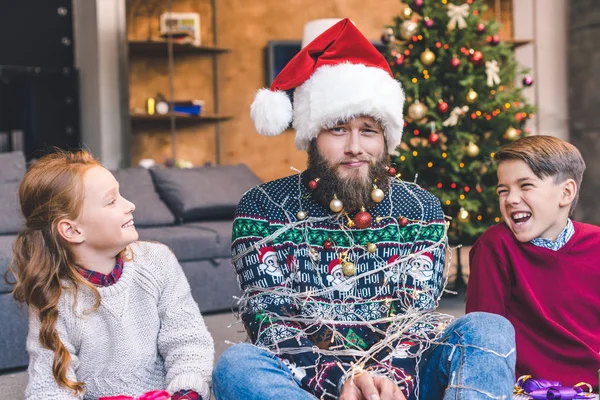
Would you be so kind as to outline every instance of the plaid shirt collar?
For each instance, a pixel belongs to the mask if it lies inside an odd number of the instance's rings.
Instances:
[[[536,246],[546,248],[555,251],[557,251],[564,246],[573,235],[574,233],[574,226],[571,220],[569,218],[565,227],[559,235],[556,241],[551,240],[543,238],[538,238],[531,240],[530,244],[531,243]]]
[[[121,275],[123,268],[123,261],[120,255],[116,259],[116,264],[112,271],[107,275],[94,271],[88,270],[82,267],[78,267],[78,272],[87,280],[91,283],[97,286],[103,287],[107,287],[117,282]]]

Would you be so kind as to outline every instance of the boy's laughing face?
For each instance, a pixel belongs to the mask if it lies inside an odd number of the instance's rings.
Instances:
[[[555,182],[555,177],[538,178],[523,160],[507,160],[500,163],[497,170],[498,180],[497,191],[501,213],[504,220],[519,242],[528,242],[536,238],[543,238],[555,241],[565,226],[568,218],[570,205],[576,195],[576,183],[571,179],[567,179],[562,182]]]

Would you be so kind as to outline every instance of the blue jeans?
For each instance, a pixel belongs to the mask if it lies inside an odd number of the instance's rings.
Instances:
[[[501,399],[511,399],[515,376],[515,364],[516,360],[514,330],[511,324],[501,316],[485,313],[470,313],[456,320],[447,327],[441,339],[442,343],[433,347],[423,355],[419,372],[420,385],[418,398],[423,400],[456,399],[466,400]],[[313,395],[303,390],[288,368],[279,358],[264,350],[249,344],[238,344],[226,350],[219,359],[213,372],[213,387],[217,400],[293,400],[316,399]]]

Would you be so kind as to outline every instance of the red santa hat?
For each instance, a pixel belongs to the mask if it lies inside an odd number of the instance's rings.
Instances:
[[[274,248],[271,246],[266,246],[259,249],[258,254],[258,256],[259,260],[262,264],[264,259],[272,255],[276,255]]]
[[[338,122],[362,115],[371,116],[382,124],[390,153],[394,153],[401,140],[403,127],[403,108],[405,97],[400,83],[394,78],[387,61],[353,24],[350,20],[346,18],[337,23],[317,37],[299,52],[276,77],[269,89],[264,88],[259,90],[251,107],[251,115],[258,133],[267,136],[274,136],[283,132],[292,121],[296,131],[295,144],[299,150],[307,150],[312,139],[316,138],[320,131],[332,127]],[[293,107],[285,91],[295,88]]]
[[[339,258],[337,258],[333,260],[328,264],[328,271],[330,275],[332,275],[334,270],[342,268],[341,261]]]
[[[432,254],[429,252],[425,252],[419,256],[419,258],[423,258],[429,263],[433,264],[434,259]]]

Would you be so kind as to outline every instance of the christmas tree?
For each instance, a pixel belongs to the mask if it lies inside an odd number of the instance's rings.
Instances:
[[[495,188],[497,181],[493,155],[501,146],[526,134],[525,123],[532,115],[533,107],[527,103],[522,94],[522,86],[515,85],[515,80],[527,72],[518,67],[513,54],[512,44],[500,41],[498,34],[499,24],[495,21],[482,19],[487,4],[480,0],[411,0],[400,16],[396,17],[393,25],[385,28],[382,40],[389,44],[387,55],[394,75],[403,85],[407,98],[404,112],[406,118],[403,141],[393,162],[402,179],[416,182],[439,198],[446,214],[453,218],[448,234],[453,243],[472,244],[485,229],[501,220]],[[531,77],[525,75],[522,81],[524,87],[534,83]]]

